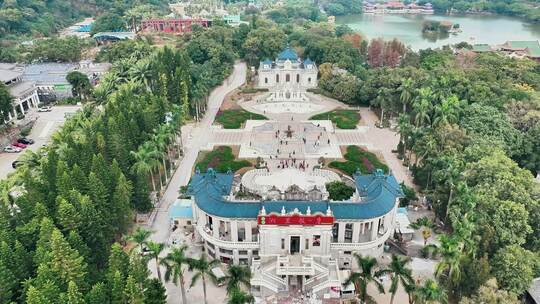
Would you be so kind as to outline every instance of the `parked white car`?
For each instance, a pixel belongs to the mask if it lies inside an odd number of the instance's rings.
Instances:
[[[14,146],[9,145],[11,146],[9,146],[5,147],[3,151],[9,153],[18,153],[22,151],[22,149]]]
[[[52,107],[50,106],[42,106],[44,107],[39,107],[38,110],[38,112],[50,112],[52,111]]]

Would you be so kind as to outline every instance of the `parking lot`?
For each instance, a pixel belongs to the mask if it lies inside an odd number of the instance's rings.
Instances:
[[[25,149],[30,149],[33,151],[37,151],[42,146],[48,143],[52,134],[61,126],[62,126],[66,119],[66,113],[74,113],[81,108],[79,106],[54,106],[51,112],[46,112],[36,113],[38,118],[32,129],[32,130],[28,137],[35,141],[34,145],[30,145]],[[14,161],[24,153],[24,149],[21,153],[10,153],[0,152],[0,179],[4,178],[11,172],[15,170],[12,167],[12,162]]]

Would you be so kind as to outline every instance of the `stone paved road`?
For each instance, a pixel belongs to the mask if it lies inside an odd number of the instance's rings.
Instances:
[[[154,219],[149,228],[154,232],[150,239],[159,242],[167,242],[169,238],[171,225],[168,216],[167,211],[171,203],[173,203],[178,196],[178,191],[181,186],[188,184],[193,167],[200,149],[209,142],[211,135],[211,126],[226,94],[227,94],[244,83],[246,78],[246,65],[243,63],[236,63],[232,75],[220,86],[215,89],[209,97],[208,110],[202,120],[192,129],[184,146],[185,155],[175,173],[163,196],[161,204]],[[207,283],[208,295],[208,303],[225,303],[225,292],[224,288],[219,288],[211,283]],[[188,303],[198,304],[203,302],[202,284],[200,282],[187,292],[187,297]],[[181,303],[180,288],[168,283],[164,285],[167,287],[168,303]],[[195,256],[199,255],[200,249],[192,247],[189,252]],[[186,273],[186,289],[191,279],[191,273]],[[152,261],[149,265],[151,271],[155,273],[155,265]]]

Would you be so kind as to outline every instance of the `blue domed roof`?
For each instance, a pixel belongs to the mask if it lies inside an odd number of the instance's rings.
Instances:
[[[278,56],[278,60],[284,60],[282,61],[289,60],[294,61],[298,60],[298,56],[297,54],[292,48],[288,47],[287,46]]]

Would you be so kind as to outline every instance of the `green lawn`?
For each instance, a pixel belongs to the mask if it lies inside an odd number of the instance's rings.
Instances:
[[[230,170],[234,172],[240,169],[245,167],[249,167],[253,164],[246,160],[241,160],[239,161],[235,160],[235,156],[233,155],[231,147],[225,146],[221,146],[214,148],[214,150],[205,153],[201,160],[197,162],[196,167],[202,172],[206,172],[208,168],[214,168],[217,172],[224,173]]]
[[[360,114],[355,110],[338,109],[332,111],[319,114],[315,115],[310,118],[312,120],[325,120],[329,119],[336,124],[337,128],[342,129],[355,129],[360,120]]]
[[[354,175],[358,169],[361,173],[366,174],[370,173],[377,169],[382,169],[386,174],[388,171],[388,167],[378,159],[376,155],[372,153],[362,149],[356,146],[348,146],[346,154],[344,156],[347,161],[332,161],[328,167],[337,169],[350,176]]]
[[[264,116],[259,114],[249,112],[245,110],[241,109],[230,109],[226,110],[217,112],[216,121],[220,124],[226,129],[237,129],[241,128],[245,121],[250,119],[253,120],[264,120],[268,119]]]

